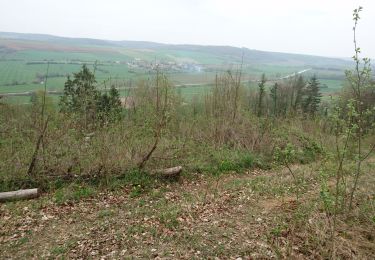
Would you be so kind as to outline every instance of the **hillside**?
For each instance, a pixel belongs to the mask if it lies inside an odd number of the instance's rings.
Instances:
[[[352,59],[272,52],[229,46],[211,46],[184,44],[169,44],[141,41],[116,41],[82,38],[70,38],[38,34],[0,33],[0,259],[314,259],[375,259],[375,239],[375,85],[374,68],[357,46],[364,46],[356,35],[362,7],[358,7],[347,20],[353,22]],[[151,38],[162,31],[177,41],[197,39],[207,42],[206,36],[214,43],[223,42],[211,36],[211,28],[220,30],[220,36],[233,40],[225,27],[238,34],[241,43],[267,34],[260,45],[253,41],[246,46],[267,46],[271,49],[306,50],[338,55],[344,44],[335,28],[314,26],[323,20],[321,15],[310,21],[314,28],[281,26],[293,32],[290,36],[277,27],[263,28],[261,20],[246,23],[260,28],[262,33],[245,34],[248,28],[237,28],[243,22],[232,17],[237,26],[219,26],[219,11],[214,15],[205,14],[203,21],[214,21],[202,35],[196,32],[202,21],[190,24],[196,17],[186,19],[168,6],[164,15],[149,1],[141,5],[173,26],[178,26],[179,35],[163,26],[157,26],[158,18],[145,22],[150,13],[132,11],[136,18],[125,24]],[[87,21],[94,31],[104,29],[131,34],[131,29],[116,29],[114,22],[105,26],[109,14],[93,15],[90,9],[94,2],[80,6],[78,1],[64,4],[68,11],[57,5],[60,15],[57,27],[44,14],[58,14],[46,8],[33,8],[32,18],[42,17],[54,31],[72,25],[75,31],[89,32],[88,28],[80,27]],[[294,9],[282,2],[277,9],[276,0],[272,8],[288,18],[290,26],[303,26],[301,19],[309,19],[303,10]],[[253,8],[253,1],[246,12],[252,8],[271,22],[281,23],[279,18]],[[322,32],[323,27],[339,42],[333,45]],[[329,16],[341,23],[336,6]],[[228,8],[237,3],[224,4],[225,13],[236,14]],[[82,13],[89,13],[101,26],[84,17]],[[182,30],[182,22],[188,22],[189,32]],[[120,0],[110,5],[119,11]],[[122,12],[115,19],[127,17],[129,13]],[[76,11],[77,21],[72,15],[66,16],[69,11]],[[17,13],[26,22],[35,21]],[[137,28],[138,23],[144,23],[145,28]],[[43,9],[43,15],[36,14],[38,9]],[[180,5],[185,15],[187,6]],[[109,6],[108,0],[99,9]],[[170,19],[175,12],[179,19]],[[290,14],[281,10],[285,5]],[[218,7],[216,1],[208,7]]]
[[[332,58],[308,55],[272,52],[227,46],[179,45],[140,41],[114,41],[83,38],[70,38],[39,34],[28,34],[0,32],[0,46],[11,52],[13,51],[24,50],[66,50],[70,48],[74,52],[76,47],[76,52],[100,52],[117,53],[121,59],[128,50],[134,50],[145,53],[150,52],[154,55],[145,55],[152,60],[156,56],[162,59],[178,61],[179,56],[189,58],[190,55],[194,56],[193,60],[197,63],[207,64],[211,63],[203,57],[210,57],[214,60],[230,63],[240,62],[243,54],[245,63],[270,64],[308,66],[317,66],[342,68],[347,66],[351,63],[344,59]],[[125,55],[128,58],[137,58],[136,53],[132,55]],[[171,56],[164,52],[171,52]],[[175,58],[173,53],[178,54]]]
[[[340,88],[344,77],[344,70],[352,65],[350,61],[343,59],[305,55],[262,51],[226,46],[178,45],[136,41],[114,41],[93,39],[60,37],[49,35],[12,33],[0,32],[0,93],[24,93],[42,89],[46,70],[46,63],[50,62],[48,89],[54,91],[61,91],[67,76],[78,70],[83,63],[92,65],[97,61],[97,78],[100,83],[110,78],[122,86],[128,86],[130,81],[147,78],[154,74],[155,62],[163,72],[169,74],[169,78],[177,85],[202,85],[212,83],[216,74],[229,69],[237,70],[243,58],[243,81],[257,80],[262,73],[266,73],[269,79],[281,78],[299,71],[308,70],[308,74],[317,74],[326,86],[326,92],[332,92]],[[199,88],[194,88],[188,93],[196,93]]]

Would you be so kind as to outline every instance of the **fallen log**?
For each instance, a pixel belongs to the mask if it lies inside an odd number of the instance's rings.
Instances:
[[[23,199],[29,199],[38,197],[38,189],[36,188],[32,189],[26,189],[15,191],[5,192],[1,192],[0,195],[0,202]]]
[[[179,177],[181,172],[182,172],[182,166],[178,166],[174,167],[165,169],[156,170],[154,173],[162,176],[167,178],[178,177]]]

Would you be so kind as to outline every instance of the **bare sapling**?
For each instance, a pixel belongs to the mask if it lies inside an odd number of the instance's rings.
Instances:
[[[365,88],[369,86],[372,78],[371,73],[371,66],[369,58],[360,58],[361,49],[358,47],[356,34],[357,30],[357,25],[360,18],[359,15],[363,8],[359,7],[360,8],[354,10],[353,15],[354,24],[353,31],[353,37],[354,49],[355,53],[353,59],[355,63],[355,67],[354,71],[347,71],[346,75],[353,92],[354,106],[354,120],[353,125],[356,129],[356,144],[357,148],[356,157],[356,167],[353,185],[350,192],[349,205],[349,211],[353,210],[353,200],[356,189],[357,191],[358,182],[362,172],[362,163],[369,155],[373,150],[373,146],[370,150],[369,154],[363,156],[363,137],[365,130],[365,113],[371,113],[372,111],[368,110],[366,111],[363,105],[364,93]]]
[[[141,171],[145,165],[157,148],[162,134],[163,129],[166,127],[168,119],[169,108],[170,104],[169,95],[170,95],[169,90],[170,87],[166,77],[164,75],[160,75],[159,69],[157,68],[156,84],[155,89],[156,93],[155,108],[155,120],[153,128],[154,141],[153,144],[147,153],[143,156],[141,160],[138,164],[138,167]]]
[[[46,103],[47,88],[47,84],[49,69],[49,61],[47,64],[47,68],[46,75],[44,83],[44,90],[40,115],[41,121],[40,119],[41,124],[39,128],[39,134],[37,139],[32,157],[27,171],[27,176],[32,177],[37,161],[37,159],[41,145],[43,144],[43,140],[46,133],[47,128],[49,119],[49,115],[45,120],[45,113],[46,107],[45,109]]]

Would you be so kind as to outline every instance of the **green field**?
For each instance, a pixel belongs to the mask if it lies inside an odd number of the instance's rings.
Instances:
[[[79,70],[83,63],[94,69],[94,63],[97,63],[95,75],[100,89],[113,84],[121,88],[134,87],[135,82],[141,79],[152,79],[155,75],[155,71],[151,64],[161,64],[161,71],[166,74],[172,83],[180,88],[179,92],[184,96],[190,98],[195,95],[201,95],[210,88],[206,85],[214,83],[215,75],[230,70],[236,73],[240,68],[242,62],[242,82],[255,81],[260,78],[261,74],[265,73],[268,79],[275,80],[305,69],[311,69],[304,75],[308,77],[315,73],[324,87],[322,93],[332,93],[341,88],[345,68],[348,66],[348,62],[343,60],[313,56],[267,52],[224,46],[167,45],[148,42],[116,42],[86,39],[55,38],[51,36],[46,37],[18,34],[13,35],[0,32],[0,94],[30,92],[44,89],[44,82],[48,62],[49,66],[47,90],[52,91],[61,91],[68,76]],[[6,97],[7,102],[27,102],[28,97]],[[193,71],[194,66],[199,66],[199,70]]]
[[[328,79],[320,79],[320,83],[322,84],[321,92],[324,94],[332,93],[340,91],[345,84],[345,82],[344,80]]]
[[[38,78],[37,75],[44,75],[47,70],[47,64],[28,64],[35,60],[22,60],[24,61],[4,60],[0,61],[0,93],[35,91],[43,88],[43,84],[37,83]],[[136,80],[142,78],[147,78],[151,77],[156,73],[153,71],[148,71],[140,69],[136,70],[129,68],[127,64],[100,63],[97,65],[96,77],[99,83],[109,79],[120,81]],[[224,71],[229,70],[237,70],[239,66],[223,65],[216,65],[216,68],[210,68],[206,71],[193,73],[189,72],[166,72],[173,83],[178,84],[212,83],[216,73],[220,74]],[[243,66],[243,79],[257,78],[264,72],[271,78],[281,77],[302,69],[301,67],[295,67],[261,65]],[[70,75],[79,70],[81,65],[73,64],[50,64],[49,69],[48,90],[61,90],[66,79],[66,75]],[[80,58],[80,62],[89,64],[93,70],[93,65],[90,65],[96,60],[85,60],[84,56]],[[52,62],[57,62],[52,58],[55,56],[47,56],[51,53],[46,52],[44,58]],[[31,53],[34,51],[28,51]]]

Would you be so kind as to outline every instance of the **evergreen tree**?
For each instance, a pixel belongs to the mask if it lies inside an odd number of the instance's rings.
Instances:
[[[93,73],[88,69],[86,65],[83,65],[81,70],[73,75],[73,81],[69,76],[65,83],[63,96],[60,99],[60,106],[62,112],[73,113],[77,113],[85,115],[87,119],[95,114],[96,104],[100,94],[96,89],[95,83],[96,83],[95,77]]]
[[[265,84],[267,80],[264,73],[263,72],[261,79],[261,80],[258,85],[259,89],[259,93],[258,108],[258,117],[262,116],[263,112],[263,101],[265,94]]]
[[[292,107],[294,112],[296,112],[299,107],[301,106],[303,95],[305,91],[306,84],[305,81],[301,75],[300,75],[295,83],[293,87],[293,91],[295,92],[295,97],[294,102]]]
[[[309,113],[310,115],[314,116],[318,110],[321,101],[320,84],[318,80],[315,75],[313,76],[312,76],[307,85],[306,91],[306,95],[305,99],[303,103],[303,110],[305,113]]]
[[[277,103],[278,87],[278,83],[275,83],[271,89],[270,90],[270,96],[272,100],[273,104],[273,112],[275,116],[278,114],[277,111]]]
[[[113,86],[112,86],[109,93],[110,101],[110,105],[112,109],[113,110],[117,110],[121,109],[121,103],[119,91]]]
[[[100,119],[105,120],[113,121],[119,118],[121,114],[121,105],[120,96],[118,90],[113,86],[112,85],[108,94],[107,92],[100,96],[97,106],[98,106],[98,110]]]
[[[73,73],[73,80],[69,76],[64,86],[64,92],[60,100],[61,111],[65,113],[73,113],[81,115],[85,120],[85,125],[92,123],[98,118],[107,120],[109,116],[112,119],[118,118],[121,112],[121,105],[119,93],[112,85],[109,93],[100,94],[96,87],[96,81],[94,73],[89,70],[86,65],[83,65],[81,70],[77,73]]]

